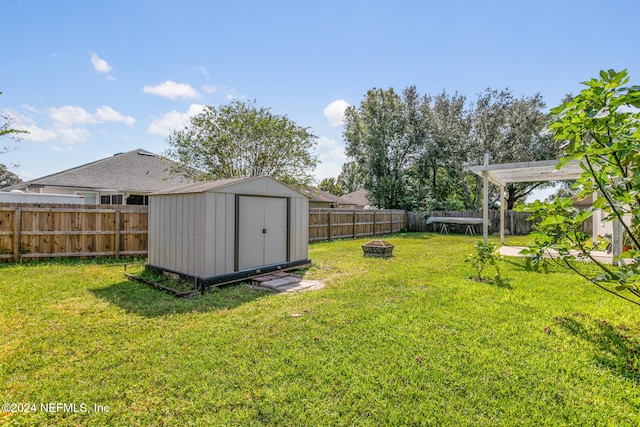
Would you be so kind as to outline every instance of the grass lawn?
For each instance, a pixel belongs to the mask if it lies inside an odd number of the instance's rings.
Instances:
[[[503,261],[504,284],[500,286],[471,281],[472,267],[464,262],[478,238],[421,233],[384,237],[396,245],[392,259],[363,258],[360,247],[366,239],[312,244],[309,251],[313,264],[304,277],[325,281],[325,289],[297,294],[275,294],[234,285],[190,299],[178,299],[143,284],[124,279],[122,261],[85,261],[0,265],[0,403],[15,403],[12,409],[24,412],[0,411],[0,425],[174,425],[179,426],[250,425],[372,425],[508,425],[640,425],[640,338],[639,309],[603,292],[574,275],[553,268],[548,274],[526,272],[521,258]],[[128,260],[127,272],[141,272],[145,262]]]

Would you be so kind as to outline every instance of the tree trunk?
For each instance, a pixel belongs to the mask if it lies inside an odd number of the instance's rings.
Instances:
[[[514,186],[510,185],[508,186],[507,187],[507,196],[506,200],[507,206],[507,210],[512,210],[514,206],[516,199],[516,189]]]

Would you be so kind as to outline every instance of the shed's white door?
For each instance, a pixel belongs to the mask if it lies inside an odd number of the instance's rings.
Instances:
[[[238,269],[242,270],[267,265],[286,262],[287,216],[287,199],[279,198],[248,196],[241,196],[239,200],[238,261]]]

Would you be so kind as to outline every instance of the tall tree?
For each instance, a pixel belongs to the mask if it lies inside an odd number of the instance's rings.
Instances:
[[[327,192],[336,196],[341,196],[345,193],[336,178],[324,178],[317,187],[321,190]]]
[[[478,97],[472,116],[473,124],[469,147],[470,163],[475,164],[481,164],[484,153],[490,153],[491,163],[508,163],[556,159],[559,154],[559,148],[554,142],[552,137],[544,132],[549,116],[544,112],[545,104],[539,92],[531,97],[516,98],[508,88],[500,91],[488,89]],[[525,197],[534,189],[547,184],[535,183],[512,183],[507,186],[505,196],[508,209],[512,209],[517,202]],[[476,187],[476,202],[480,201],[479,193],[481,186],[477,182]]]
[[[465,179],[465,172],[464,165],[467,159],[466,149],[471,125],[470,117],[466,107],[466,97],[457,94],[449,95],[444,91],[434,97],[425,96],[421,105],[424,134],[424,139],[420,147],[416,170],[422,186],[427,189],[427,197],[433,201],[433,208],[442,208],[454,199],[462,198],[459,191],[465,187],[460,185],[460,181]]]
[[[341,187],[345,194],[353,192],[365,188],[365,182],[366,176],[356,162],[351,161],[343,164],[341,172],[337,179],[337,184]]]
[[[365,187],[368,191],[371,203],[382,208],[411,208],[413,204],[412,196],[408,190],[408,170],[413,162],[417,147],[422,139],[419,123],[419,98],[415,87],[408,87],[400,97],[392,88],[387,90],[377,89],[369,90],[359,107],[349,106],[345,112],[345,127],[346,153],[357,162],[359,167],[366,171]]]
[[[164,154],[180,164],[184,173],[196,180],[268,175],[292,185],[303,186],[310,184],[312,178],[310,174],[317,164],[317,158],[312,152],[316,145],[317,137],[285,116],[275,115],[268,108],[258,107],[252,102],[234,101],[218,108],[208,106],[199,114],[191,118],[189,125],[181,130],[174,130],[167,140],[171,148]]]
[[[391,89],[384,91],[377,89],[369,91],[359,107],[350,107],[345,114],[345,128],[346,152],[365,172],[365,186],[374,204],[385,207],[440,209],[462,208],[471,209],[480,202],[481,183],[466,171],[466,166],[481,164],[485,152],[490,153],[492,163],[506,163],[557,158],[557,147],[549,136],[543,132],[548,119],[543,110],[545,106],[539,94],[529,97],[515,98],[510,89],[498,90],[488,89],[477,97],[473,105],[468,106],[466,97],[457,94],[449,95],[443,92],[434,97],[418,95],[415,87],[409,87],[399,96]],[[541,183],[509,184],[506,190],[507,207],[511,208]],[[492,196],[498,200],[497,189]]]

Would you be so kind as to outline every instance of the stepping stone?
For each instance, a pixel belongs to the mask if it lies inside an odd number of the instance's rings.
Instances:
[[[261,276],[252,278],[251,280],[257,282],[263,282],[276,279],[277,277],[274,275],[264,275],[266,276]]]
[[[285,287],[291,285],[296,285],[296,286],[300,283],[301,279],[290,277],[285,277],[278,279],[267,282],[263,282],[265,283],[269,286],[274,288],[275,289],[279,290],[283,287]]]
[[[288,293],[292,293],[298,291],[299,289],[299,283],[293,283],[291,284],[282,286],[278,288],[277,287],[277,291]]]
[[[319,289],[323,288],[325,285],[321,282],[314,280],[302,280],[299,284],[292,286],[286,286],[277,289],[280,291],[288,293],[302,292],[307,291]]]
[[[302,280],[296,290],[304,291],[309,290],[321,289],[325,286],[322,282],[315,280]]]
[[[298,278],[288,277],[283,277],[261,282],[259,285],[265,287],[275,290],[279,290],[281,287],[290,285],[294,284],[296,285],[302,280]]]

